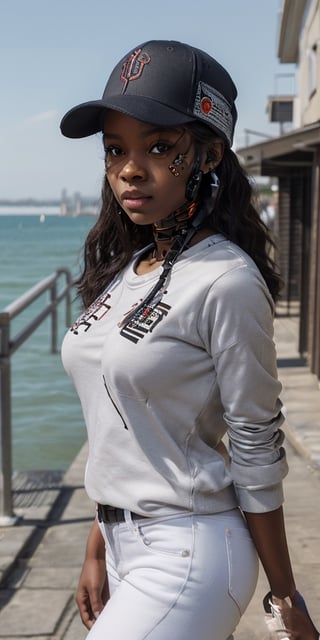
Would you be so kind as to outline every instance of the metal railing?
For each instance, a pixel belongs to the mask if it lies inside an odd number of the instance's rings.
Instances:
[[[0,526],[6,526],[14,523],[16,519],[13,509],[12,482],[12,447],[11,424],[11,356],[17,350],[48,316],[51,316],[51,353],[58,353],[58,304],[66,298],[66,326],[71,325],[71,292],[73,281],[70,270],[66,268],[61,268],[31,288],[24,294],[7,306],[0,313]],[[45,307],[30,321],[24,327],[15,337],[11,338],[11,321],[47,291],[49,294],[49,300]],[[58,291],[58,282],[63,275],[65,279],[65,286]]]

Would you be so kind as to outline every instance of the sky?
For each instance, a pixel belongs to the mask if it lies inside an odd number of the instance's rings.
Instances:
[[[132,48],[148,39],[171,39],[183,41],[206,51],[227,68],[238,89],[237,109],[239,114],[234,149],[261,141],[263,137],[246,134],[246,129],[274,136],[279,135],[279,125],[269,123],[266,109],[268,96],[293,93],[295,65],[280,64],[277,55],[278,31],[281,0],[134,0],[0,0],[0,199],[42,198],[59,198],[63,187],[70,193],[78,192],[93,197],[100,194],[103,171],[103,154],[100,135],[80,140],[70,140],[61,135],[59,125],[63,114],[78,103],[101,98],[108,76],[117,62]]]

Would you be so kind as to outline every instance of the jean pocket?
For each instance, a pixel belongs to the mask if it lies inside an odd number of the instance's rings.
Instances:
[[[188,558],[192,555],[193,547],[193,521],[192,516],[181,516],[170,519],[159,519],[149,522],[139,521],[137,532],[139,539],[144,548],[152,553],[169,557],[184,558]]]
[[[233,599],[242,615],[247,607],[254,593],[258,577],[258,557],[253,542],[249,533],[246,529],[239,528],[228,528],[225,533],[228,562],[229,578],[229,596]]]

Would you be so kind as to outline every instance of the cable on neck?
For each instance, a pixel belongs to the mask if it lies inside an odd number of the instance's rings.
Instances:
[[[164,261],[161,267],[161,272],[158,280],[151,290],[146,294],[145,298],[130,311],[128,313],[118,325],[121,328],[125,327],[128,323],[139,317],[142,311],[145,312],[149,306],[151,311],[160,300],[165,290],[167,282],[173,266],[179,257],[188,246],[191,240],[201,227],[208,214],[207,208],[203,205],[191,220],[190,218],[187,225],[183,228],[174,236],[172,244],[164,259]]]

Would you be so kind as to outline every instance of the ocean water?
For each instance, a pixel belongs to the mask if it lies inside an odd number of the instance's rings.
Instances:
[[[11,363],[13,470],[40,469],[63,469],[67,468],[85,440],[85,429],[79,402],[72,385],[63,369],[59,354],[50,354],[50,319],[46,319],[42,324],[12,356]],[[95,219],[91,216],[71,218],[45,214],[40,210],[23,210],[8,214],[0,207],[0,310],[23,294],[31,287],[54,272],[57,268],[68,267],[75,277],[80,271],[82,260],[82,249],[85,238]],[[21,328],[45,306],[49,294],[45,294],[12,322],[11,335],[12,339]],[[65,301],[59,304],[59,349],[66,330],[65,321]],[[80,306],[74,291],[72,309],[72,320],[77,317]]]

